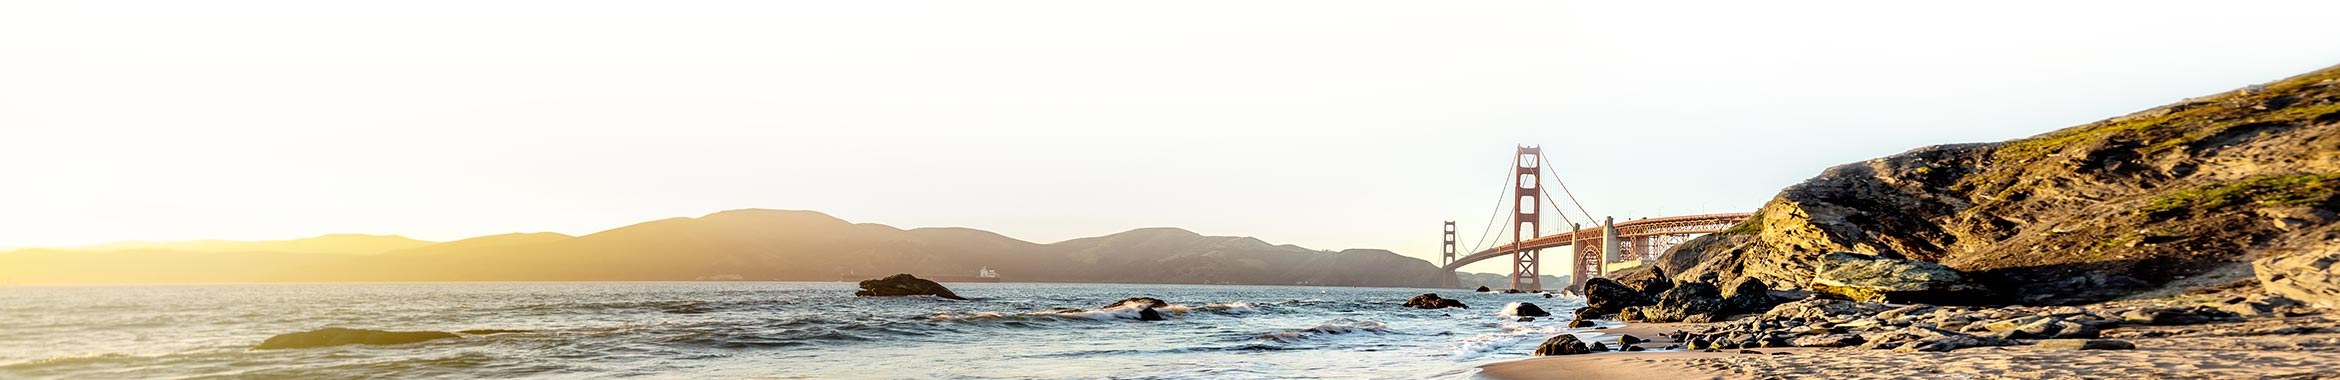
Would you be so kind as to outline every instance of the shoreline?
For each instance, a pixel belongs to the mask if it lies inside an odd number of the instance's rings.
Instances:
[[[1578,355],[1534,357],[1480,365],[1471,378],[1490,380],[1656,379],[1719,379],[1732,378],[1728,372],[1701,370],[1663,362],[1667,360],[1722,357],[1742,354],[1735,352],[1706,352],[1686,350],[1671,351],[1611,352]],[[1678,330],[1687,330],[1714,325],[1710,323],[1644,323],[1628,322],[1621,326],[1586,331],[1599,334],[1589,339],[1615,346],[1620,335],[1629,335],[1646,340],[1640,345],[1661,347],[1678,343],[1666,334]],[[1757,349],[1760,351],[1785,349]]]
[[[2319,372],[2340,361],[2340,318],[2317,315],[2287,318],[2270,318],[2194,325],[2136,326],[2106,330],[2106,334],[2135,344],[2135,350],[2053,350],[2033,344],[1995,347],[1974,347],[1945,352],[1902,353],[1884,349],[1783,347],[1750,349],[1762,355],[1742,353],[1735,349],[1704,351],[1615,352],[1529,358],[1480,365],[1470,378],[1492,380],[1824,378],[1836,380],[1929,378],[1936,379],[2073,378],[2336,379],[2340,374]],[[1702,327],[1706,324],[1660,323],[1628,323],[1624,326],[1601,330],[1596,340],[1615,344],[1616,333],[1641,336]]]

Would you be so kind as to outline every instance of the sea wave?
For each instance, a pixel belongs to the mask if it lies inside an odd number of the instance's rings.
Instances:
[[[1519,316],[1518,311],[1521,305],[1526,304],[1523,302],[1509,302],[1497,314],[1498,316],[1513,317]]]
[[[1126,304],[1118,307],[1088,310],[1082,309],[1064,309],[1018,313],[1006,312],[981,312],[969,314],[938,313],[926,318],[931,321],[1059,321],[1063,320],[1084,321],[1139,320],[1145,306],[1134,304]],[[1260,309],[1256,306],[1243,301],[1194,306],[1177,304],[1154,308],[1157,313],[1166,318],[1174,318],[1199,313],[1225,314],[1230,315],[1254,313]]]
[[[1455,340],[1449,355],[1458,360],[1467,360],[1476,358],[1532,338],[1544,338],[1571,331],[1562,324],[1540,324],[1509,322],[1497,322],[1498,331],[1479,334]]]
[[[1388,329],[1385,323],[1367,320],[1358,320],[1346,318],[1339,318],[1307,328],[1261,334],[1255,338],[1260,339],[1289,343],[1318,337],[1356,333],[1382,333]]]

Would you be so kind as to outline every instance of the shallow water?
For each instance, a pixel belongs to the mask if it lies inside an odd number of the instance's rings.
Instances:
[[[971,302],[921,297],[855,298],[849,283],[470,283],[462,284],[300,284],[64,287],[0,287],[0,378],[343,378],[377,376],[404,378],[589,378],[616,377],[695,378],[1466,378],[1477,365],[1523,357],[1544,339],[1566,331],[1567,312],[1583,304],[1577,299],[1448,290],[1310,287],[1063,284],[947,284]],[[405,345],[249,350],[272,335],[325,327],[407,330],[527,329],[529,333],[477,335]],[[1162,322],[1135,322],[1135,310],[1092,310],[1116,300],[1145,295],[1178,303]],[[1460,299],[1472,309],[1416,310],[1399,307],[1405,299],[1426,291]],[[1502,313],[1509,302],[1532,302],[1557,315],[1527,323]],[[1052,311],[1060,308],[1093,309],[1069,314]]]

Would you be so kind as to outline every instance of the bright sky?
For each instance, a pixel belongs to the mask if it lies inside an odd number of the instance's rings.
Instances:
[[[1591,213],[1624,218],[1751,210],[1785,186],[1832,166],[1936,143],[2007,140],[2340,63],[2340,35],[2329,28],[2340,1],[2136,2],[1651,2],[1627,1],[1315,2],[467,1],[17,1],[0,3],[0,247],[70,245],[122,240],[275,239],[344,232],[394,234],[437,240],[519,231],[591,232],[648,220],[741,208],[809,209],[898,227],[967,226],[1043,243],[1161,225],[1323,249],[1383,248],[1434,260],[1440,220],[1461,220],[1468,241],[1484,227],[1514,144],[1540,144]]]

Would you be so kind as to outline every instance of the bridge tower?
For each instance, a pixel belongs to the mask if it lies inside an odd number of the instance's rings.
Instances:
[[[1605,275],[1605,263],[1622,261],[1626,251],[1620,241],[1613,217],[1605,217],[1600,225],[1601,235],[1597,237],[1589,236],[1578,236],[1574,247],[1577,254],[1574,259],[1575,269],[1571,276],[1571,286],[1581,291],[1584,283],[1591,278]],[[1582,227],[1574,231],[1585,231]]]
[[[1514,237],[1512,248],[1523,247],[1522,242],[1540,237],[1540,208],[1542,204],[1540,184],[1541,169],[1539,165],[1542,160],[1540,146],[1519,146],[1515,157],[1516,183],[1514,199],[1515,211],[1512,223]],[[1542,290],[1540,280],[1540,249],[1516,250],[1513,256],[1513,272],[1509,288],[1525,291]]]
[[[1458,232],[1456,222],[1451,220],[1444,222],[1443,229],[1443,244],[1442,249],[1443,261],[1440,265],[1450,264],[1455,260],[1458,252],[1457,245]]]
[[[1441,266],[1452,264],[1457,258],[1458,250],[1457,245],[1458,231],[1456,221],[1444,221],[1443,230],[1443,238],[1442,253],[1443,259]],[[1454,272],[1448,271],[1442,281],[1444,288],[1460,288],[1459,280]]]

